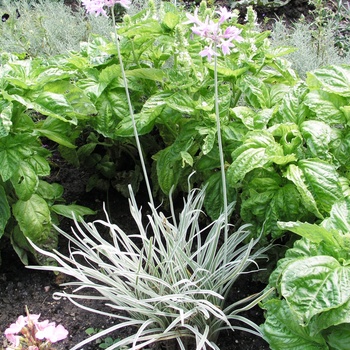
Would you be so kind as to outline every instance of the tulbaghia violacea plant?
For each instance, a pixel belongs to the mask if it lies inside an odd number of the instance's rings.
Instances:
[[[220,349],[216,343],[220,331],[239,329],[260,335],[259,327],[239,313],[256,305],[265,295],[258,294],[228,305],[224,301],[239,276],[253,263],[256,270],[256,260],[263,256],[264,249],[253,251],[256,240],[244,243],[249,234],[249,227],[245,225],[229,236],[226,243],[228,256],[224,257],[224,247],[219,244],[225,222],[223,215],[206,228],[200,228],[199,223],[205,190],[191,190],[177,219],[173,211],[169,218],[150,204],[150,213],[147,227],[130,187],[130,212],[138,227],[137,233],[128,234],[108,220],[88,223],[82,221],[81,225],[76,221],[72,236],[58,228],[56,229],[71,241],[69,258],[56,251],[46,252],[34,246],[39,252],[56,260],[59,266],[30,267],[60,272],[73,277],[76,281],[68,282],[63,285],[77,287],[72,293],[58,292],[53,295],[57,298],[65,297],[84,309],[117,319],[114,325],[74,346],[71,350],[82,348],[85,344],[109,333],[125,327],[134,327],[135,333],[109,346],[109,350],[124,346],[131,346],[131,350],[141,349],[150,344],[165,344],[170,349]],[[110,312],[91,309],[78,301],[82,299],[101,299],[111,308]],[[99,225],[101,229],[109,229],[110,237],[103,237],[99,232]]]

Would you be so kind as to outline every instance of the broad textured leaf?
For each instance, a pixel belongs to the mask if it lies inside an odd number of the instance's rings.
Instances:
[[[39,135],[46,137],[51,140],[59,144],[68,148],[76,148],[76,146],[72,143],[70,141],[66,136],[67,135],[57,133],[50,130],[46,130],[46,129],[41,128],[37,130],[37,131]]]
[[[332,230],[332,229],[341,231],[343,234],[350,233],[350,198],[346,198],[345,200],[339,200],[332,206],[329,217],[324,220],[321,224],[324,227],[328,230]]]
[[[279,110],[277,115],[275,115],[276,123],[285,123],[290,122],[298,125],[305,120],[309,112],[306,106],[303,102],[304,97],[308,91],[304,84],[299,84],[294,87],[290,92],[285,95],[280,104]]]
[[[316,115],[317,119],[326,123],[330,125],[335,124],[347,124],[347,119],[344,114],[341,110],[341,107],[347,105],[347,99],[336,94],[332,94],[321,90],[315,90],[308,93],[305,98],[304,102]]]
[[[126,76],[129,77],[133,77],[150,80],[161,82],[163,82],[165,77],[165,74],[163,70],[154,68],[138,68],[140,69],[129,70],[125,72]]]
[[[41,180],[39,180],[39,184],[36,193],[42,197],[43,198],[49,201],[54,201],[61,198],[64,192],[64,187],[61,185],[57,183],[49,183],[45,181]]]
[[[46,176],[50,175],[51,170],[49,162],[43,157],[39,155],[36,154],[26,159],[26,162],[31,165],[35,172],[38,176]]]
[[[274,137],[282,146],[285,155],[293,154],[300,157],[303,142],[303,138],[299,128],[296,124],[292,123],[284,123],[282,124],[276,124],[268,129]]]
[[[308,187],[310,188],[314,198],[316,199],[317,205],[320,209],[327,213],[329,213],[333,204],[344,197],[342,192],[338,174],[335,168],[332,164],[316,159],[306,159],[298,162],[298,165],[303,172]]]
[[[300,126],[300,130],[307,144],[307,152],[310,158],[318,158],[331,161],[331,157],[329,154],[329,145],[331,141],[337,137],[330,126],[322,121],[311,120],[303,122]]]
[[[350,97],[350,70],[349,66],[338,66],[334,65],[332,66],[328,66],[324,68],[321,68],[307,74],[307,84],[310,89],[320,89],[346,97]]]
[[[31,198],[26,201],[18,200],[13,206],[13,214],[17,221],[19,225],[21,230],[25,236],[29,238],[34,242],[42,242],[46,240],[50,232],[51,226],[51,220],[50,211],[47,202],[41,197],[35,194],[33,194]]]
[[[348,329],[348,324],[350,324],[350,300],[344,304],[338,307],[322,313],[313,319],[313,324],[314,322],[314,327],[317,331],[325,329],[325,330],[330,327],[339,325],[346,324]],[[347,343],[350,344],[350,342]]]
[[[8,203],[6,193],[3,187],[1,185],[0,187],[0,239],[4,232],[8,219],[11,217],[10,207]]]
[[[269,345],[272,350],[328,350],[328,347],[321,335],[310,335],[310,327],[301,327],[295,320],[294,314],[293,314],[284,300],[272,299],[262,306],[267,309],[267,313],[265,322],[261,327],[264,338],[268,341]]]
[[[240,87],[249,103],[253,108],[268,108],[272,107],[270,97],[269,91],[266,84],[260,79],[256,77],[252,76],[245,76],[240,84]]]
[[[326,334],[326,338],[327,342],[332,350],[347,350],[349,349],[350,339],[350,334],[349,323],[345,323],[343,324],[338,326],[332,327],[325,332]]]
[[[182,163],[181,155],[178,153],[170,146],[159,152],[156,156],[156,161],[157,161],[156,165],[158,181],[159,185],[161,189],[165,194],[169,194],[170,191],[173,186],[176,187],[180,178],[181,173]]]
[[[139,135],[147,134],[152,130],[158,116],[160,115],[166,104],[165,99],[171,94],[167,93],[160,93],[150,97],[145,103],[140,113],[134,115],[137,129]],[[132,121],[131,116],[128,115],[120,122],[118,126],[116,131],[116,135],[122,137],[132,137],[134,134],[133,125]]]
[[[38,145],[35,139],[33,136],[22,134],[17,134],[19,135],[9,136],[1,139],[0,146],[0,161],[1,167],[0,172],[3,182],[7,181],[15,172],[18,168],[21,161],[31,156],[33,152],[35,152]]]
[[[96,212],[86,207],[74,204],[70,204],[72,205],[55,205],[51,206],[51,210],[58,214],[68,218],[74,219],[72,218],[74,217],[78,220],[83,217],[87,215],[92,215],[96,214]]]
[[[204,184],[205,188],[205,192],[206,194],[204,200],[204,204],[205,210],[212,220],[214,220],[218,218],[221,213],[222,215],[223,209],[222,181],[221,172],[219,171],[212,174]],[[236,198],[236,191],[229,188],[227,188],[227,199],[229,204],[233,202]]]
[[[350,266],[343,266],[334,258],[330,256],[317,256],[313,257],[300,259],[290,263],[284,271],[281,278],[281,294],[286,300],[289,306],[297,317],[299,324],[303,326],[308,325],[313,316],[338,307],[346,303],[350,297]]]
[[[233,151],[231,156],[233,160],[227,171],[227,179],[230,186],[234,186],[243,179],[245,175],[255,168],[261,168],[267,166],[272,162],[271,157],[276,156],[283,156],[283,152],[280,147],[269,133],[260,131],[262,132],[254,132],[248,135],[242,146],[238,147],[235,151]]]
[[[38,176],[32,167],[26,162],[22,161],[16,171],[10,179],[15,191],[18,198],[24,201],[28,200],[32,196],[36,190],[39,182]]]
[[[316,159],[299,160],[298,165],[290,164],[285,174],[286,177],[296,185],[302,197],[305,207],[319,218],[323,218],[323,213],[329,213],[333,204],[338,200],[343,198],[343,195],[338,175],[334,166],[326,162]]]

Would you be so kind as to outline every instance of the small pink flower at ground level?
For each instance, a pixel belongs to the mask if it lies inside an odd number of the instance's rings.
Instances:
[[[6,329],[4,333],[7,339],[13,343],[14,343],[14,341],[15,335],[21,331],[23,327],[24,327],[28,324],[29,320],[34,323],[39,319],[40,315],[41,314],[37,315],[31,314],[28,316],[19,316],[16,322],[12,324]]]
[[[29,313],[27,317],[19,316],[16,322],[12,324],[4,332],[6,337],[11,344],[6,350],[23,349],[31,350],[48,349],[51,343],[57,342],[66,338],[69,332],[61,325],[56,326],[55,322],[50,322],[46,320],[39,322],[38,320],[41,315],[30,315]]]
[[[53,343],[57,342],[66,338],[68,334],[68,331],[61,325],[56,326],[54,322],[50,323],[47,322],[45,325],[43,325],[45,321],[40,323],[43,324],[38,327],[36,324],[38,330],[35,335],[37,339],[41,339],[39,340],[45,339]]]
[[[87,9],[85,10],[89,13],[95,14],[97,16],[101,14],[105,16],[107,16],[107,14],[104,8],[105,6],[108,7],[112,7],[116,4],[119,4],[124,7],[127,8],[130,6],[131,2],[130,0],[82,0],[82,5]]]

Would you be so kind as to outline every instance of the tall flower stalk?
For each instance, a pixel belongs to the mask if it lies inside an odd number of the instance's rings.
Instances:
[[[210,62],[214,57],[214,88],[215,110],[219,154],[222,186],[223,208],[223,214],[225,219],[224,232],[224,245],[225,257],[228,256],[227,246],[229,222],[228,221],[228,207],[227,192],[225,168],[224,153],[222,142],[221,129],[218,84],[217,59],[220,50],[224,56],[230,54],[230,49],[235,46],[232,41],[242,41],[243,39],[240,35],[240,30],[233,26],[229,26],[225,29],[222,28],[222,24],[224,23],[234,15],[224,7],[222,7],[216,12],[219,16],[219,20],[215,22],[207,16],[203,22],[198,16],[198,7],[195,11],[193,15],[186,13],[188,20],[186,23],[193,24],[192,31],[195,34],[200,36],[207,44],[203,50],[199,53],[201,57],[206,57]],[[225,259],[225,264],[228,262]]]

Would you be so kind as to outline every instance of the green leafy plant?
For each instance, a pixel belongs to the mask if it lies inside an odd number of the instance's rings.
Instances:
[[[26,237],[41,246],[49,249],[57,246],[57,234],[52,228],[52,223],[58,223],[58,215],[72,217],[72,210],[77,215],[93,214],[93,210],[73,204],[67,206],[63,204],[62,197],[64,189],[61,185],[54,183],[49,183],[47,179],[51,172],[50,158],[53,153],[49,150],[51,141],[69,148],[75,148],[73,143],[75,130],[72,126],[78,118],[94,112],[94,107],[85,95],[69,82],[69,72],[45,66],[41,60],[25,61],[13,61],[11,56],[7,56],[8,61],[0,69],[0,117],[0,160],[2,164],[0,174],[0,188],[1,214],[0,237],[4,235],[9,237],[14,248],[24,264],[28,263],[27,251],[36,252],[27,244]],[[36,255],[36,259],[40,260],[40,256]]]
[[[276,269],[270,276],[269,287],[274,287],[276,291],[274,296],[263,302],[263,306],[266,310],[266,322],[261,326],[265,338],[269,342],[271,349],[333,349],[344,350],[348,348],[350,336],[349,326],[350,288],[349,282],[350,270],[349,266],[350,258],[349,250],[350,238],[350,228],[349,224],[350,206],[349,196],[346,199],[335,203],[332,207],[329,217],[322,221],[319,225],[299,222],[281,222],[280,226],[293,232],[303,237],[294,243],[294,247],[288,250],[285,257],[279,261]]]

